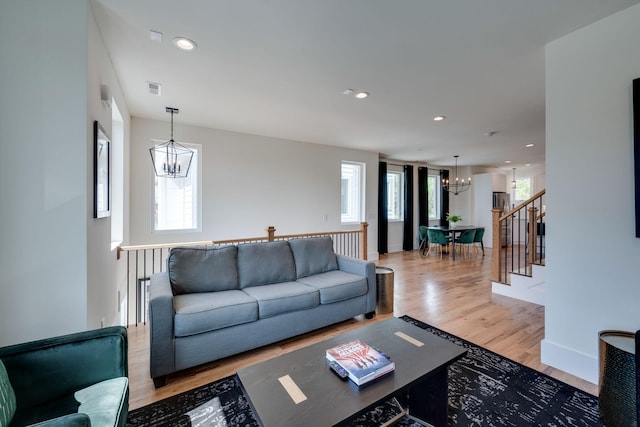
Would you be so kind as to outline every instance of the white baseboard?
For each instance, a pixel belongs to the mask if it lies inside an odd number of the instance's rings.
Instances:
[[[541,342],[541,362],[595,384],[599,383],[599,367],[598,358],[569,348],[552,342],[544,338]]]

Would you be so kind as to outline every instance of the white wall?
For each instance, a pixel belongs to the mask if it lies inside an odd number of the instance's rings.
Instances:
[[[640,290],[637,266],[640,255],[640,239],[635,238],[634,219],[632,116],[631,81],[640,76],[640,6],[635,6],[548,44],[546,50],[546,113],[547,249],[545,338],[542,344],[542,361],[593,382],[598,380],[598,331],[607,329],[640,330]],[[569,172],[566,165],[575,165]]]
[[[0,99],[0,136],[4,161],[0,173],[2,196],[0,227],[3,247],[0,269],[3,273],[0,277],[0,345],[84,328],[86,323],[86,238],[87,174],[86,161],[88,149],[86,122],[87,86],[87,51],[86,26],[87,6],[81,1],[67,1],[57,2],[4,2],[0,16],[0,51],[2,55],[2,95]]]
[[[87,256],[87,276],[86,280],[87,296],[86,323],[88,329],[120,323],[118,290],[122,299],[126,294],[126,266],[124,262],[117,263],[115,250],[111,246],[111,217],[97,219],[93,219],[93,144],[87,152],[87,162],[88,168],[87,187],[88,201],[86,214],[88,219],[86,248]],[[107,85],[109,94],[116,100],[124,121],[124,157],[128,159],[130,118],[124,96],[119,85],[118,78],[108,55],[92,13],[89,10],[88,21],[88,78],[87,105],[88,109],[87,140],[93,142],[93,121],[97,120],[111,137],[112,109],[102,104],[100,93],[101,85]],[[128,213],[128,168],[125,164],[125,174],[123,182],[125,187],[124,210],[125,236],[127,231]]]
[[[457,195],[450,193],[449,196],[449,213],[461,215],[463,220],[458,223],[458,225],[474,225],[473,208],[473,179],[472,184],[469,189]],[[466,180],[472,176],[472,172],[470,167],[462,167],[458,166],[458,175],[460,179],[464,178]],[[449,178],[451,181],[455,180],[455,170],[451,168]]]
[[[95,290],[105,284],[94,276],[107,270],[105,266],[97,267],[104,256],[93,249],[103,243],[108,220],[96,224],[92,218],[93,188],[92,167],[92,134],[91,127],[96,109],[94,79],[88,71],[90,61],[102,55],[88,51],[95,47],[95,33],[87,0],[61,0],[55,1],[2,1],[0,13],[0,50],[2,57],[2,70],[0,106],[0,138],[4,163],[0,171],[1,192],[0,231],[3,247],[0,267],[0,346],[82,330],[95,326],[95,318],[108,314]]]
[[[164,242],[177,242],[265,236],[267,226],[275,226],[278,234],[289,234],[322,231],[335,231],[358,227],[340,225],[340,190],[341,160],[366,162],[366,220],[369,224],[368,249],[370,259],[377,259],[377,195],[378,153],[332,147],[186,125],[180,123],[180,114],[174,118],[174,137],[178,142],[202,144],[202,232],[162,234],[152,232],[151,213],[152,182],[153,172],[148,150],[153,144],[152,139],[167,140],[170,134],[169,115],[166,122],[135,118],[132,122],[131,171],[131,244],[144,244]]]
[[[503,191],[504,183],[504,175],[495,173],[485,173],[473,175],[472,186],[472,191],[474,202],[473,218],[470,224],[485,228],[485,232],[483,236],[483,243],[484,247],[491,248],[493,243],[492,235],[493,231],[493,218],[492,214],[493,202],[493,195],[494,191]]]

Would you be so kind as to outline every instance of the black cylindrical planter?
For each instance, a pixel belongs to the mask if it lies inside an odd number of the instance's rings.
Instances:
[[[636,402],[635,336],[633,332],[606,330],[599,333],[600,378],[599,383],[599,413],[604,425],[608,427],[637,427]]]

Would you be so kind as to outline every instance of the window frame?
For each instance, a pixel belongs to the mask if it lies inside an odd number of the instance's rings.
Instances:
[[[340,202],[340,221],[342,225],[353,224],[362,222],[365,214],[365,198],[366,190],[365,186],[366,164],[362,162],[350,161],[341,161],[341,168],[340,187],[341,191]],[[351,191],[345,200],[344,187],[346,178],[348,180],[347,187]],[[352,168],[351,175],[345,178],[345,167]],[[346,214],[344,208],[344,206],[345,201],[348,205]]]
[[[515,206],[529,199],[533,195],[533,191],[532,187],[533,183],[531,177],[522,177],[520,178],[516,178],[516,186],[513,190],[513,196],[514,200],[512,202]],[[526,180],[529,191],[528,197],[521,199],[517,198],[518,190],[523,188],[522,183]]]
[[[386,179],[387,189],[387,202],[386,200],[388,222],[404,222],[404,172],[402,171],[388,170]],[[398,216],[392,214],[393,209],[397,209]],[[396,206],[390,210],[390,206],[392,204]],[[390,177],[394,181],[390,184]],[[395,190],[391,187],[397,187]]]
[[[202,162],[202,144],[179,142],[184,146],[194,151],[194,155],[189,172],[188,178],[179,178],[157,177],[152,168],[151,173],[152,177],[151,182],[151,228],[152,234],[172,234],[202,232],[202,170],[201,166]],[[192,181],[196,188],[192,193],[193,197],[192,204],[192,219],[195,225],[189,228],[157,228],[156,212],[157,188],[157,183],[163,182],[159,180],[187,180],[185,179],[196,180]],[[164,142],[164,140],[153,140],[153,145]]]
[[[440,175],[433,174],[429,174],[427,177],[428,182],[433,179],[434,183],[434,191],[428,191],[427,210],[428,220],[432,221],[436,221],[441,219],[441,209],[440,207],[442,199],[442,190],[441,181]],[[432,217],[429,213],[429,206],[431,197],[433,197],[434,203],[435,216]],[[429,189],[429,185],[427,183],[427,189]]]
[[[111,201],[112,206],[111,219],[111,249],[114,250],[121,245],[124,239],[124,137],[124,120],[120,111],[114,98],[111,99],[112,113],[112,126],[111,130],[112,136],[112,180],[111,184],[112,188]]]

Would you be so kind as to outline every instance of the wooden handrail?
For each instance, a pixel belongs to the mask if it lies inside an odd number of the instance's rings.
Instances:
[[[271,242],[276,240],[282,240],[298,238],[305,238],[324,235],[344,235],[356,233],[361,233],[360,238],[361,248],[365,248],[364,253],[360,255],[362,259],[367,260],[367,234],[368,222],[360,222],[360,230],[337,231],[280,235],[275,235],[276,228],[272,226],[267,227],[267,236],[241,238],[237,239],[197,241],[177,243],[149,244],[143,245],[130,245],[118,246],[116,252],[117,259],[119,260],[123,251],[131,251],[157,249],[165,249],[180,246],[195,246],[218,245],[266,241]]]
[[[544,189],[536,193],[536,194],[512,209],[507,213],[500,217],[500,221],[502,221],[508,217],[513,215],[526,206],[531,203],[536,199],[541,197],[546,194],[546,189]]]

